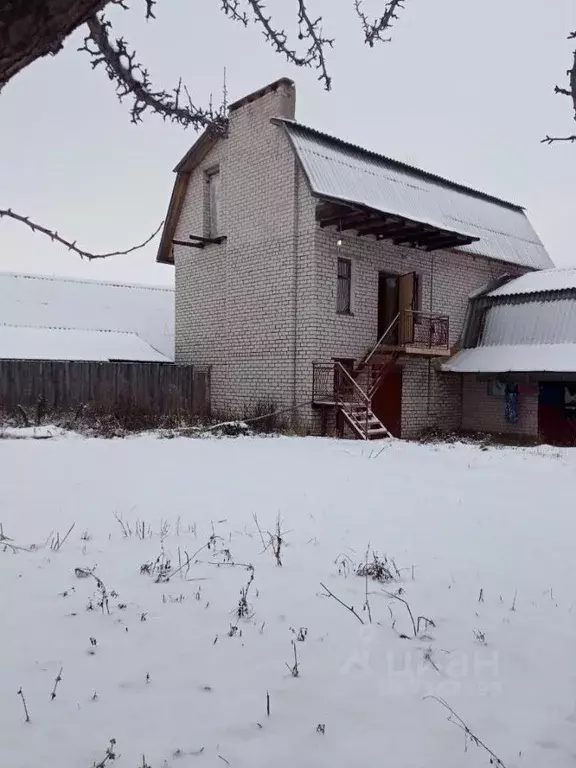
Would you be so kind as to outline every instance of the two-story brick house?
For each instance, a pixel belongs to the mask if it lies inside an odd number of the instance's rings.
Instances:
[[[176,178],[157,259],[175,265],[176,301],[175,361],[212,366],[213,409],[242,415],[264,400],[278,408],[294,407],[300,422],[316,433],[331,429],[338,415],[360,436],[379,437],[387,431],[410,438],[427,428],[458,429],[462,423],[462,377],[442,372],[440,362],[450,355],[462,329],[470,295],[497,278],[553,265],[522,208],[336,139],[295,122],[295,87],[293,81],[284,78],[232,104],[226,134],[204,133],[176,167]]]

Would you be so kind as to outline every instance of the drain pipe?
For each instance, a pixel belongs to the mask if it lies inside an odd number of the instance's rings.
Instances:
[[[429,307],[429,312],[431,316],[433,312],[434,277],[434,272],[435,252],[431,251],[430,274],[430,284]],[[427,383],[427,415],[430,416],[431,410],[432,382],[432,374],[431,370],[432,366],[432,362],[430,358],[428,358]]]
[[[293,319],[292,339],[293,343],[292,354],[292,405],[295,409],[297,405],[297,366],[298,344],[298,275],[299,226],[300,222],[299,217],[299,190],[300,170],[297,158],[294,156],[294,178],[293,201],[293,221],[292,244],[293,268]],[[298,413],[294,411],[293,417],[295,421]]]

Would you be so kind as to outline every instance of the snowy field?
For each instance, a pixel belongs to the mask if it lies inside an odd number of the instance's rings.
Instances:
[[[576,763],[576,452],[550,449],[488,449],[459,444],[435,446],[393,442],[384,447],[352,442],[294,438],[160,439],[152,436],[110,441],[61,436],[47,440],[0,440],[1,494],[0,521],[5,539],[0,554],[1,675],[0,680],[0,764],[12,768],[131,768],[202,767],[347,768],[365,765],[398,768],[461,768],[490,765],[524,768],[562,768]],[[356,574],[369,559],[377,552],[381,581]],[[438,699],[445,701],[494,755],[476,743]]]

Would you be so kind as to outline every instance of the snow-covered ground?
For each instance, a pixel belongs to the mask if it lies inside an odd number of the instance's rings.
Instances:
[[[467,739],[435,696],[444,700],[507,768],[560,768],[576,762],[576,593],[575,523],[576,452],[550,449],[485,449],[461,444],[435,446],[393,442],[383,447],[352,442],[294,438],[164,439],[145,437],[113,441],[59,437],[48,440],[0,440],[2,532],[10,539],[0,551],[1,674],[0,679],[0,763],[11,768],[110,768],[106,752],[112,738],[117,768],[183,766],[331,768],[372,765],[400,768],[457,768],[489,765],[490,754]],[[365,561],[367,547],[394,561],[402,578],[385,584],[368,580],[370,615],[364,610],[366,582],[354,569]],[[280,568],[274,555],[277,518],[281,518]],[[405,599],[420,626],[415,638],[407,606],[392,595]],[[31,719],[26,723],[21,690]],[[250,582],[244,607],[241,591]]]

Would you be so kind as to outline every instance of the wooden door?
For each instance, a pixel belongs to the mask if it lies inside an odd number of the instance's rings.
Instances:
[[[389,371],[378,389],[373,396],[372,401],[372,409],[375,414],[389,430],[394,437],[401,437],[402,391],[402,368],[396,364]]]
[[[402,345],[414,343],[414,317],[413,313],[416,276],[414,271],[398,277],[398,304],[400,316],[399,321],[399,344]]]
[[[540,437],[544,442],[553,445],[572,446],[576,445],[576,409],[574,405],[574,394],[576,394],[576,382],[550,382],[542,381],[539,385],[538,416],[538,425]]]

